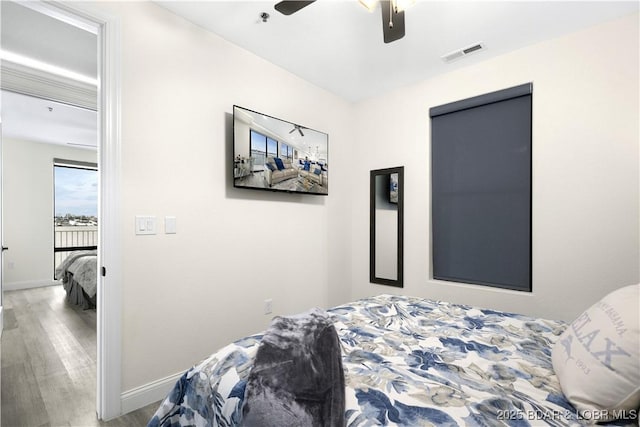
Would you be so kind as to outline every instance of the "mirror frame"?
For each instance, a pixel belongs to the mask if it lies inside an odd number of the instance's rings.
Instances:
[[[380,169],[370,171],[370,262],[369,277],[370,283],[388,285],[398,287],[403,287],[403,222],[404,200],[404,166],[390,168]],[[393,174],[398,173],[398,199],[397,244],[397,279],[391,279],[376,277],[375,273],[376,269],[376,250],[375,246],[376,236],[376,210],[375,205],[376,199],[375,182],[377,176]]]

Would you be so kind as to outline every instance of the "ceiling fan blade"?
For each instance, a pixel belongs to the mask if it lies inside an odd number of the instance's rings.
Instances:
[[[302,127],[299,125],[295,125],[294,123],[294,128],[289,131],[289,135],[297,130],[300,134],[303,138],[304,137],[304,133],[302,131]]]
[[[304,1],[300,0],[285,0],[275,4],[274,8],[281,13],[285,15],[290,15],[298,11],[307,6],[315,1],[315,0]]]
[[[392,11],[393,7],[390,0],[381,0],[380,2],[382,13],[384,43],[390,43],[404,37],[405,33],[405,26],[404,11],[398,12]]]

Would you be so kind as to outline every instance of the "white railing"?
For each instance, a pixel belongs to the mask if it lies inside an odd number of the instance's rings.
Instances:
[[[78,249],[93,248],[98,246],[98,226],[56,226],[54,229],[54,265],[57,267],[68,255],[72,251]]]

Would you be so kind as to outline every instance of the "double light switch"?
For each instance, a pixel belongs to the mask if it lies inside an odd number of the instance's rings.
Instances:
[[[137,235],[145,235],[156,234],[156,216],[135,216],[135,231]]]

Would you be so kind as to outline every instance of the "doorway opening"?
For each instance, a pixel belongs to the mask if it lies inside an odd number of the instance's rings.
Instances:
[[[58,106],[93,112],[95,119],[93,143],[94,161],[98,170],[98,229],[96,282],[97,286],[95,364],[93,371],[95,378],[95,399],[93,403],[98,419],[107,420],[121,415],[120,360],[120,271],[118,227],[119,143],[119,21],[89,4],[73,4],[35,1],[23,3],[1,2],[2,12],[2,91],[3,97],[2,120],[2,137],[0,148],[4,156],[7,140],[19,138],[11,137],[11,113],[16,110],[8,106],[4,100],[15,95],[32,100],[52,102]],[[71,41],[63,44],[43,34],[47,28],[55,28],[53,35],[70,37],[74,41],[83,39],[82,33],[89,36],[94,62],[93,73],[58,64],[61,46],[74,45]],[[38,39],[41,44],[53,43],[53,47],[41,46],[31,50],[25,43],[30,35]],[[32,16],[39,23],[27,25],[14,19],[16,14]],[[13,228],[11,224],[4,223],[7,204],[5,200],[0,221],[0,229]],[[15,245],[3,255],[1,274],[7,272],[8,256]],[[86,148],[86,141],[74,142],[62,137],[64,144]],[[55,262],[50,250],[55,244],[51,241],[47,257],[51,265]],[[47,209],[49,228],[54,224],[51,213],[55,210]],[[55,107],[38,112],[45,115],[54,111]],[[50,157],[48,167],[48,174],[53,180]],[[70,157],[63,154],[51,156],[57,159]],[[25,127],[23,131],[42,129],[39,127]],[[9,246],[5,232],[2,244]],[[38,141],[40,147],[52,142]],[[48,235],[50,240],[54,239],[53,229]],[[47,274],[50,281],[52,266]],[[4,290],[4,284],[0,283],[0,289]],[[1,307],[0,313],[8,312]],[[37,51],[44,55],[38,58]],[[6,195],[3,187],[2,198]],[[3,163],[10,161],[5,157]]]

